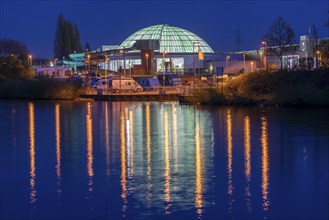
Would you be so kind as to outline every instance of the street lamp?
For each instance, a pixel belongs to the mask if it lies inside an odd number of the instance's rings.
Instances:
[[[146,58],[146,75],[148,75],[148,57],[149,57],[148,53],[145,54]]]
[[[28,58],[28,63],[29,67],[32,67],[32,55],[29,55]]]
[[[56,64],[57,66],[57,60],[59,59],[55,58],[54,60],[54,64],[55,74],[56,76],[57,69]]]
[[[264,45],[264,58],[263,56],[264,62],[265,70],[267,70],[267,42],[266,41],[262,41],[261,44]]]
[[[87,55],[88,61],[88,73],[91,77],[90,66],[90,55],[89,54]]]
[[[226,68],[228,68],[229,61],[230,57],[228,54],[226,57]]]
[[[165,86],[165,79],[166,81],[165,73],[166,75],[165,66],[165,54],[168,52],[164,51],[163,50],[163,55],[162,59],[164,71],[163,72],[163,86]]]
[[[319,50],[317,50],[316,53],[316,66],[318,69],[319,65],[321,59],[321,55]]]
[[[123,63],[124,71],[124,77],[125,75],[126,64],[125,55],[125,47],[123,47],[123,53],[124,65]]]
[[[253,64],[255,63],[251,62],[251,70],[253,73]]]
[[[193,46],[193,89],[195,89],[195,79],[196,75],[195,60],[195,45],[199,46],[199,42],[198,41],[194,41],[192,42]]]
[[[33,70],[32,69],[32,55],[29,55],[28,57],[28,61],[29,71]]]

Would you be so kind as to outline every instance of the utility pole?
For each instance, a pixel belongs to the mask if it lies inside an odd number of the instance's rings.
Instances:
[[[236,35],[236,39],[237,51],[240,51],[241,47],[240,48],[241,44],[241,33],[239,29],[238,30]]]

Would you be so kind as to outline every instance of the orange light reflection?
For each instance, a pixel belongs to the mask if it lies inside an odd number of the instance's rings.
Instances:
[[[245,117],[244,122],[244,147],[245,167],[245,172],[246,182],[245,193],[247,210],[249,213],[252,209],[251,208],[251,194],[250,190],[251,172],[251,146],[250,127],[250,121],[249,117]]]
[[[121,186],[122,190],[121,197],[123,200],[124,205],[123,203],[122,211],[125,212],[127,208],[127,177],[126,168],[127,170],[126,163],[126,149],[125,130],[125,117],[124,112],[121,112],[120,123],[120,129],[121,147]]]
[[[146,126],[147,150],[147,176],[148,182],[147,187],[148,191],[147,196],[147,200],[148,204],[150,204],[152,196],[151,191],[152,187],[151,180],[151,137],[150,118],[150,105],[148,102],[146,105]]]
[[[233,146],[232,141],[232,123],[231,112],[232,111],[228,110],[227,115],[227,154],[228,160],[227,164],[228,176],[228,188],[227,192],[229,196],[229,209],[228,207],[230,214],[232,211],[233,200],[232,198],[233,192],[234,186],[233,188],[232,173],[232,164],[233,160],[232,155],[232,150]]]
[[[132,111],[129,111],[129,140],[130,144],[129,142],[130,148],[130,175],[128,176],[132,177],[134,174],[134,144],[133,125],[134,127],[133,120],[133,115]]]
[[[35,159],[35,121],[34,104],[31,102],[28,103],[29,113],[29,128],[30,148],[30,203],[33,204],[36,202],[37,198],[35,187],[36,170]]]
[[[57,192],[60,197],[61,193],[61,149],[60,140],[61,136],[60,125],[60,104],[56,103],[58,104],[55,104],[55,128],[56,146],[56,166],[57,184]]]
[[[262,188],[263,206],[263,210],[266,211],[268,210],[270,203],[268,195],[269,183],[269,167],[268,150],[269,152],[268,143],[268,125],[267,120],[265,116],[261,116],[261,136],[262,156]]]
[[[196,177],[195,181],[195,206],[197,210],[197,214],[198,214],[200,218],[203,212],[202,210],[203,204],[203,190],[202,185],[203,187],[202,170],[202,154],[201,150],[200,133],[200,127],[199,122],[196,123],[195,132],[195,173]]]
[[[87,173],[90,179],[89,180],[89,191],[93,191],[93,182],[92,177],[94,176],[93,167],[93,136],[92,132],[93,128],[91,112],[91,104],[92,103],[88,102],[86,107],[87,112],[86,113],[86,129],[87,147]]]
[[[171,203],[170,184],[171,179],[170,172],[170,161],[169,142],[169,128],[168,117],[168,113],[165,109],[164,114],[164,154],[165,170],[164,175],[165,179],[164,194],[165,192],[164,198],[165,202],[169,203],[168,204],[166,208],[166,214],[170,214],[171,213],[167,210],[171,207],[170,201]]]

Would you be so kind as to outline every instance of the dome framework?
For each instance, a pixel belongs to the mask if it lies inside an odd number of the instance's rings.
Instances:
[[[155,25],[144,28],[134,33],[127,38],[120,46],[120,48],[128,48],[132,47],[136,40],[160,40],[160,48],[158,52],[162,52],[166,51],[168,53],[193,53],[198,52],[198,48],[205,53],[214,53],[210,46],[201,38],[195,34],[191,32],[181,28],[170,26],[166,24],[159,25]]]

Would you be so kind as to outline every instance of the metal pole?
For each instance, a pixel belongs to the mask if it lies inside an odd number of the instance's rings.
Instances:
[[[149,62],[149,55],[147,54],[145,54],[146,58],[146,75],[150,74],[149,73],[149,64],[148,66]]]
[[[195,56],[194,43],[196,42],[192,42],[193,46],[193,91],[195,88]]]
[[[245,53],[243,53],[243,59],[244,73],[246,72],[245,58]]]
[[[163,76],[163,86],[165,86],[165,79],[166,81],[165,77],[166,79],[165,74],[166,74],[165,67],[165,60],[164,59],[166,51],[163,51],[163,65],[164,69]]]
[[[124,77],[125,75],[126,64],[125,59],[125,47],[123,47],[123,53],[124,63],[123,68],[124,66]]]

